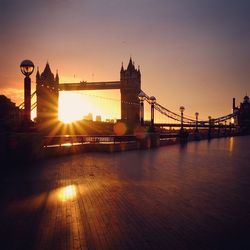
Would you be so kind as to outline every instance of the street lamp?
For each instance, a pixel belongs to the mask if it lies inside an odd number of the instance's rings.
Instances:
[[[29,76],[33,73],[34,69],[34,65],[32,61],[28,60],[25,60],[21,62],[20,67],[22,74],[25,76],[24,81],[24,117],[25,121],[30,121],[31,119],[31,80]]]
[[[145,93],[142,91],[141,91],[138,96],[138,97],[140,101],[140,122],[141,126],[144,126],[144,107]]]
[[[180,107],[181,117],[181,131],[183,131],[183,113],[185,109],[185,107],[183,106]]]
[[[208,116],[209,126],[209,132],[208,133],[210,138],[211,134],[211,116]]]
[[[148,99],[150,99],[151,109],[151,128],[153,132],[154,129],[154,106],[156,102],[156,98],[153,96],[152,96]]]
[[[199,113],[197,112],[195,112],[196,122],[196,127],[195,131],[198,132],[198,119]]]

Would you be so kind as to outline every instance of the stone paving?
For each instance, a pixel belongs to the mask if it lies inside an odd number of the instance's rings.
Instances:
[[[32,169],[15,171],[2,177],[1,188],[1,212],[0,216],[1,228],[1,249],[250,249],[250,185],[250,168],[243,165],[246,154],[240,158],[236,150],[232,157],[232,151],[227,150],[228,140],[221,141],[219,146],[216,140],[209,145],[205,142],[191,143],[184,149],[177,145],[149,151],[137,151],[112,154],[97,154],[89,153],[48,160],[35,165]],[[234,165],[241,162],[241,167]]]

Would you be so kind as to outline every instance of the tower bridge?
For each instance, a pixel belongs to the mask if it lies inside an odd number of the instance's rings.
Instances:
[[[107,90],[116,89],[120,90],[121,98],[121,119],[129,128],[133,128],[139,125],[153,127],[180,127],[180,129],[189,128],[206,128],[210,129],[215,128],[219,129],[223,127],[234,128],[240,127],[250,132],[250,103],[248,95],[245,97],[239,108],[235,106],[235,98],[233,101],[232,113],[220,117],[214,118],[209,117],[208,120],[198,120],[198,113],[195,114],[196,118],[194,119],[183,115],[184,107],[181,107],[181,113],[179,114],[170,110],[158,103],[154,97],[151,97],[142,91],[141,84],[141,74],[140,69],[135,67],[134,63],[131,58],[130,59],[127,68],[121,67],[119,81],[84,82],[74,83],[59,83],[58,71],[55,76],[52,72],[48,63],[46,65],[44,71],[40,74],[39,70],[37,71],[36,78],[36,91],[31,95],[31,99],[36,94],[37,98],[37,102],[30,106],[33,108],[37,107],[37,122],[41,125],[49,123],[50,121],[58,119],[58,105],[59,91],[71,91],[94,90]],[[144,103],[148,103],[151,107],[151,122],[144,122]],[[154,123],[154,112],[156,111],[173,122],[158,123]],[[231,119],[234,119],[234,124],[231,123]]]
[[[128,65],[126,69],[122,66],[120,72],[120,81],[90,82],[68,83],[59,83],[59,76],[57,72],[55,77],[53,73],[52,73],[48,62],[44,70],[41,74],[38,70],[36,77],[37,110],[37,121],[39,124],[43,124],[47,123],[51,120],[56,120],[58,117],[58,105],[59,91],[68,91],[91,90],[100,90],[119,89],[121,96],[121,120],[125,122],[127,125],[132,127],[139,122],[140,110],[140,104],[138,96],[141,90],[141,77],[140,68],[136,69],[136,68],[130,57]],[[128,103],[138,104],[132,106]]]

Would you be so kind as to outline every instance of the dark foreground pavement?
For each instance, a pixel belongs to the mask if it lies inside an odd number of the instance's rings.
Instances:
[[[138,151],[115,154],[86,154],[66,157],[50,160],[34,165],[32,169],[15,171],[4,176],[1,181],[1,212],[0,216],[1,228],[1,242],[0,249],[250,249],[250,167],[244,168],[240,163],[242,159],[237,156],[237,151],[232,157],[232,150],[225,150],[215,145],[213,151],[207,149],[204,141],[199,144],[192,143],[182,150],[178,145],[149,151]]]

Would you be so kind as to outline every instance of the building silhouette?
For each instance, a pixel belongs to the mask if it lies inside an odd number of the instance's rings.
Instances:
[[[121,87],[120,91],[121,95],[121,120],[127,124],[128,126],[132,127],[138,124],[139,124],[140,116],[140,104],[138,96],[141,90],[141,75],[140,68],[136,69],[134,63],[133,64],[131,57],[130,59],[127,68],[128,69],[124,69],[123,64],[120,71],[120,77]]]
[[[58,100],[59,94],[58,90],[59,86],[59,76],[57,72],[55,77],[53,73],[52,74],[49,64],[47,63],[44,70],[40,76],[39,69],[37,72],[36,77],[36,81],[37,103],[37,122],[41,124],[44,123],[59,119],[58,118]]]
[[[20,108],[16,106],[15,103],[10,100],[10,99],[3,95],[0,95],[0,131],[11,130],[15,129],[20,123],[22,119],[22,110],[18,109]]]
[[[84,119],[83,117],[84,120],[93,121],[93,114],[92,113],[88,113],[85,117],[84,115]]]
[[[235,122],[236,125],[239,125],[241,132],[241,133],[245,133],[249,134],[250,132],[250,100],[248,95],[247,95],[243,98],[243,102],[241,102],[239,107],[236,107],[235,104],[235,98],[233,98],[233,112],[237,112],[237,114]]]
[[[101,122],[102,120],[101,115],[96,115],[96,120],[97,122]]]

